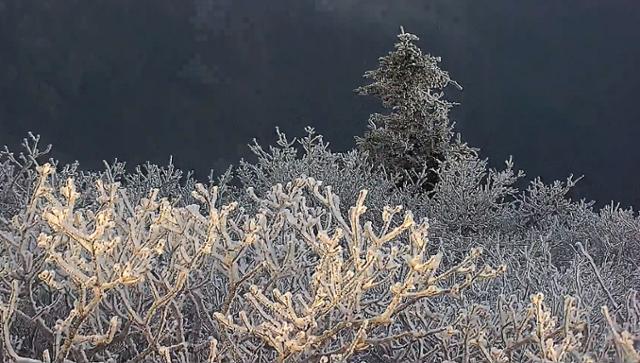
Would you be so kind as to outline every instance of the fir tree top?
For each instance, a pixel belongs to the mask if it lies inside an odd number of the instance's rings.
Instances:
[[[395,45],[395,50],[390,52],[385,56],[379,58],[379,65],[377,69],[365,72],[364,78],[371,79],[372,83],[358,88],[354,91],[361,95],[371,95],[380,98],[384,107],[400,111],[410,105],[420,104],[424,102],[431,106],[439,105],[448,109],[454,104],[442,99],[442,90],[451,83],[461,89],[460,85],[451,79],[448,73],[439,67],[440,57],[435,57],[428,54],[423,54],[422,50],[414,43],[420,39],[415,34],[407,33],[401,28],[401,33],[397,36],[399,40]]]
[[[458,152],[459,148],[453,141],[453,126],[449,119],[449,111],[454,104],[444,99],[443,89],[450,84],[462,88],[449,77],[448,73],[439,67],[440,58],[425,54],[415,43],[419,38],[415,35],[407,33],[402,28],[395,49],[379,59],[379,65],[377,69],[365,72],[364,77],[373,82],[354,90],[361,95],[372,95],[380,99],[384,107],[392,110],[390,114],[372,114],[369,120],[369,129],[363,137],[356,137],[356,142],[360,149],[367,152],[374,164],[382,166],[387,173],[397,178],[399,187],[418,182],[426,192],[431,190],[438,181],[434,170],[445,159],[450,152]]]

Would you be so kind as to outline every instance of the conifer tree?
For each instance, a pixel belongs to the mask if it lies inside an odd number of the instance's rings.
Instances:
[[[369,84],[358,88],[354,91],[361,95],[371,95],[380,99],[384,107],[392,111],[388,114],[373,113],[369,119],[369,130],[365,132],[364,137],[356,137],[356,143],[360,150],[367,152],[372,163],[382,166],[389,175],[395,177],[397,186],[419,185],[422,191],[428,192],[432,190],[437,182],[435,170],[451,151],[467,149],[466,145],[453,141],[453,126],[449,119],[449,112],[454,103],[444,99],[444,88],[451,84],[462,89],[457,83],[450,78],[447,72],[439,68],[440,58],[423,53],[415,43],[419,38],[413,34],[405,33],[401,26],[401,32],[398,36],[399,40],[395,45],[395,49],[379,59],[379,65],[377,69],[365,72],[364,77],[373,81]]]

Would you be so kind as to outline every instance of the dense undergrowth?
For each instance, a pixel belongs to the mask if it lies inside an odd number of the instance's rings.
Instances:
[[[640,216],[612,204],[596,212],[589,202],[572,200],[567,196],[576,178],[546,184],[536,177],[522,190],[515,185],[525,175],[509,159],[502,170],[490,169],[478,151],[451,137],[451,128],[436,123],[444,120],[449,106],[431,94],[426,99],[412,99],[413,107],[395,106],[385,127],[373,124],[371,132],[358,142],[363,147],[344,153],[332,152],[311,127],[301,139],[288,140],[278,129],[278,142],[267,150],[256,143],[250,147],[258,158],[202,185],[173,166],[146,165],[128,173],[123,162],[106,163],[104,172],[83,172],[77,164],[61,165],[47,156],[49,149],[39,150],[39,137],[31,135],[24,143],[25,151],[18,156],[6,150],[0,154],[0,361],[30,362],[451,362],[635,362],[640,360],[640,266]],[[406,128],[397,126],[403,112],[429,118],[438,131],[438,157],[413,158],[397,171],[371,161],[373,151],[381,161],[388,152],[397,160],[407,156],[398,151]],[[418,52],[407,45],[415,39],[402,33],[399,51]],[[430,151],[433,147],[404,144],[407,149]],[[427,70],[437,71],[437,62],[425,62]],[[415,169],[435,162],[436,168]],[[415,108],[425,100],[426,110]],[[384,124],[384,115],[373,117]]]

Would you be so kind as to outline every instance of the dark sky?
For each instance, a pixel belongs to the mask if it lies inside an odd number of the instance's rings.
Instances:
[[[443,58],[442,66],[465,88],[461,92],[451,88],[448,96],[463,103],[452,114],[464,139],[476,146],[498,167],[510,154],[529,177],[540,175],[547,181],[565,178],[570,173],[585,175],[577,190],[578,195],[604,203],[613,200],[640,208],[640,107],[640,4],[635,0],[494,0],[490,1],[326,0],[59,0],[0,0],[0,143],[14,147],[30,130],[42,134],[44,142],[54,144],[54,156],[64,161],[79,160],[86,168],[101,168],[101,160],[117,158],[134,164],[149,160],[163,164],[171,153],[179,166],[206,176],[210,168],[220,171],[249,153],[246,145],[255,136],[264,144],[272,143],[276,124],[290,136],[302,135],[305,124],[315,126],[339,152],[353,146],[353,136],[363,133],[370,113],[379,110],[376,100],[354,95],[352,90],[363,83],[362,73],[377,66],[377,58],[392,49],[400,25],[421,38],[419,45],[424,51]]]

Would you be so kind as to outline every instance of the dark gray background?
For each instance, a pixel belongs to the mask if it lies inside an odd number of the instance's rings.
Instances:
[[[464,139],[478,148],[498,167],[511,153],[517,166],[531,177],[539,175],[548,181],[565,178],[569,173],[586,176],[577,189],[577,196],[598,200],[600,205],[614,200],[640,207],[640,151],[637,146],[640,133],[640,69],[640,4],[635,0],[493,0],[489,1],[421,0],[307,0],[0,0],[0,143],[15,147],[29,130],[42,134],[44,143],[54,143],[54,156],[64,161],[78,160],[87,168],[101,168],[101,160],[117,158],[134,164],[149,160],[164,164],[172,153],[178,165],[205,177],[211,167],[219,172],[248,154],[247,144],[255,136],[264,144],[273,142],[275,124],[292,136],[302,134],[304,125],[312,125],[330,141],[334,150],[345,150],[353,146],[353,136],[363,133],[370,113],[379,110],[377,101],[352,94],[352,89],[362,84],[361,74],[377,66],[377,58],[392,49],[400,25],[421,38],[419,45],[424,51],[443,58],[442,65],[465,89],[461,92],[451,88],[449,97],[462,103],[452,114]]]

